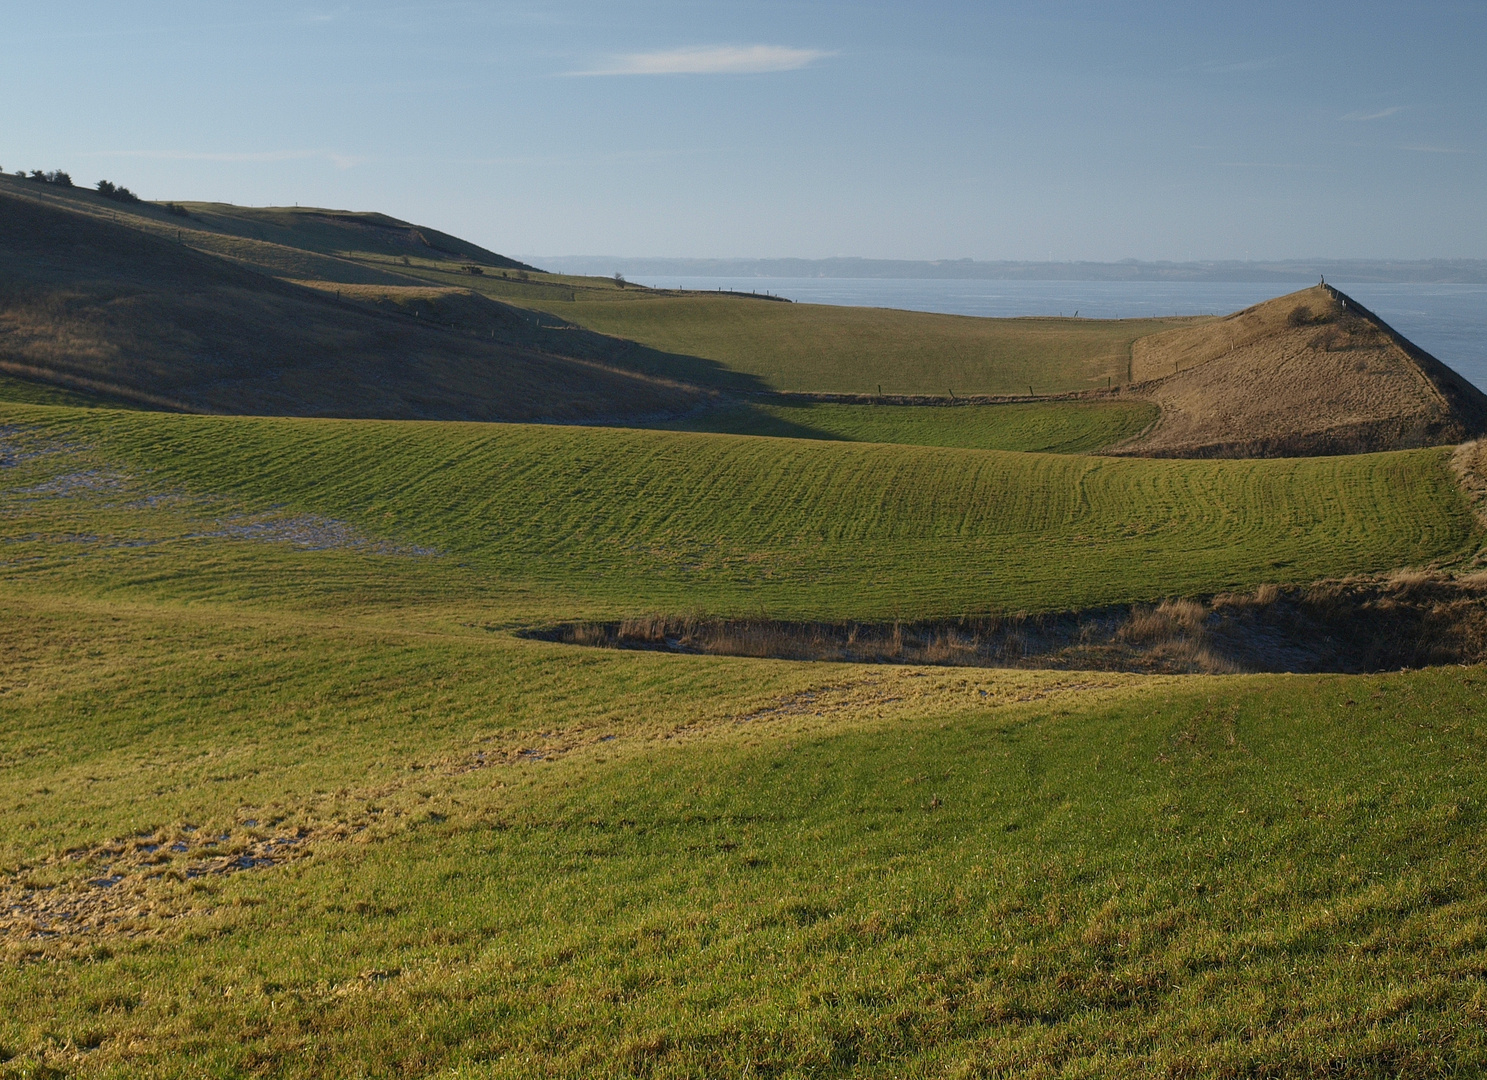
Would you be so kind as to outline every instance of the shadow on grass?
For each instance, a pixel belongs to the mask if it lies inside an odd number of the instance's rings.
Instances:
[[[590,330],[550,313],[517,308],[486,298],[486,303],[511,313],[503,320],[512,328],[518,318],[529,330],[517,343],[564,355],[599,361],[616,368],[653,378],[660,378],[726,394],[743,396],[773,390],[771,386],[757,375],[733,370],[717,361],[695,356],[665,352],[628,339],[615,337]]]
[[[572,623],[522,632],[524,637],[576,645],[815,661],[1165,673],[1320,672],[1359,673],[1452,664],[1472,664],[1487,661],[1487,581],[1403,572],[1388,578],[1320,582],[1309,586],[1263,586],[1254,592],[1065,612],[890,623],[834,623],[655,615],[608,622]]]
[[[726,402],[716,406],[703,409],[684,417],[645,423],[643,426],[651,429],[836,441],[853,441],[844,435],[779,417],[753,404],[733,402]]]

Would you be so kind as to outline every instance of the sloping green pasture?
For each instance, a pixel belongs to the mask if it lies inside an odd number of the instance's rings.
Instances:
[[[377,255],[356,253],[348,259],[369,272],[388,272],[475,290],[495,299],[543,311],[587,329],[643,344],[667,354],[703,358],[774,390],[878,394],[1053,394],[1129,383],[1131,346],[1135,339],[1199,321],[1193,318],[1098,320],[1056,317],[984,318],[890,309],[778,302],[731,295],[620,288],[604,279],[543,274],[470,276],[455,266],[416,259],[407,267]]]
[[[1055,453],[1093,453],[1141,433],[1156,417],[1156,408],[1145,401],[1059,401],[958,406],[853,404],[811,402],[730,404],[651,425],[658,429],[748,435]],[[33,380],[0,375],[0,402],[118,408],[130,406]]]
[[[1155,419],[1157,410],[1147,402],[1133,401],[1070,401],[948,406],[824,403],[758,403],[715,409],[656,427],[707,432],[1016,451],[1023,452],[1092,453],[1136,435]]]
[[[659,296],[618,292],[593,300],[586,292],[572,302],[515,299],[599,332],[632,340],[666,352],[701,357],[757,377],[772,389],[821,392],[931,394],[1047,394],[1090,389],[1129,382],[1130,348],[1135,339],[1193,322],[1189,319],[1091,320],[1056,318],[991,319],[886,309],[784,303],[703,295]]]
[[[173,588],[188,596],[342,595],[373,603],[485,598],[498,610],[516,602],[527,616],[567,617],[663,610],[823,619],[918,617],[1067,609],[1389,569],[1462,557],[1478,540],[1472,514],[1447,471],[1446,450],[1295,460],[1151,461],[615,429],[248,418],[56,410],[16,405],[3,411],[38,439],[77,449],[18,465],[15,477],[98,471],[146,491],[180,493],[176,541],[136,545],[168,511],[159,498],[109,498],[91,481],[11,499],[7,526],[18,535],[6,573],[14,587],[73,572],[72,549],[48,536],[97,534],[105,513],[112,545],[102,563],[77,562],[96,589]],[[350,576],[294,576],[227,543],[190,540],[189,516],[223,512],[189,500],[210,495],[237,512],[315,515],[346,523],[371,540],[440,554],[385,559],[340,550],[328,562]],[[205,566],[236,562],[246,565],[210,574]]]
[[[1479,538],[1439,450],[1297,461],[1152,461],[617,429],[207,417],[11,404],[0,407],[0,987],[0,1077],[565,1076],[1423,1075],[1483,1069],[1487,893],[1481,835],[1487,678],[1473,668],[1358,677],[1154,677],[815,664],[573,648],[511,636],[524,621],[671,608],[843,617],[1078,605],[1451,559]]]
[[[124,910],[106,934],[9,939],[0,989],[0,1076],[378,1076],[561,1077],[847,1076],[1470,1075],[1487,1066],[1481,973],[1487,964],[1482,673],[1457,669],[1350,678],[1248,677],[1175,679],[875,668],[568,649],[472,630],[437,633],[286,614],[39,598],[1,600],[5,690],[0,695],[0,823],[8,883],[18,862],[35,893],[137,868],[117,884]],[[268,868],[194,877],[172,870],[213,842],[234,851],[257,837],[304,834],[308,847]]]

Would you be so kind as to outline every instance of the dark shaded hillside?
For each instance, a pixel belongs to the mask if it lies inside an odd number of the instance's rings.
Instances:
[[[484,300],[492,316],[475,333],[455,331],[403,310],[387,310],[267,275],[242,263],[171,242],[168,232],[131,227],[128,216],[99,213],[85,192],[73,197],[80,209],[48,192],[34,198],[23,181],[0,184],[0,373],[155,407],[208,412],[495,420],[597,420],[631,418],[686,410],[703,399],[706,393],[686,384],[604,362],[607,340],[589,334],[577,350],[553,349],[527,315]]]
[[[246,207],[217,203],[186,203],[195,226],[204,226],[238,236],[326,254],[354,251],[365,254],[400,256],[467,261],[489,268],[534,271],[538,269],[448,234],[378,213],[293,207]]]

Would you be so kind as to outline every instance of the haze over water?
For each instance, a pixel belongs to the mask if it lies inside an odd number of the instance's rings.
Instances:
[[[1110,282],[932,279],[642,277],[635,281],[655,288],[720,289],[774,294],[800,302],[883,307],[989,317],[1080,315],[1092,319],[1229,313],[1261,301],[1313,285],[1317,282]],[[1395,329],[1487,391],[1487,285],[1422,283],[1350,283],[1342,280],[1331,282],[1378,314]]]

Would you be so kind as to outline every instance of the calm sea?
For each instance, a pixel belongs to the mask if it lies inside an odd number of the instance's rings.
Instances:
[[[802,302],[856,306],[874,306],[991,317],[1062,315],[1108,318],[1185,314],[1225,314],[1269,298],[1313,285],[1312,280],[1292,283],[1174,282],[1070,282],[906,279],[646,277],[636,281],[653,287],[767,292]],[[1480,388],[1487,390],[1487,285],[1427,284],[1360,284],[1338,280],[1334,284],[1363,303],[1408,338],[1467,377]]]

